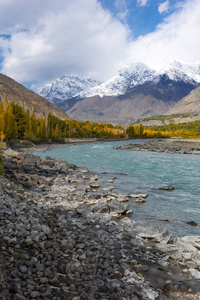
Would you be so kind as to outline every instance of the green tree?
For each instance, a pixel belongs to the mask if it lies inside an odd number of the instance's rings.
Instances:
[[[25,134],[27,126],[27,117],[25,112],[24,109],[17,104],[13,103],[11,103],[14,119],[17,124],[18,134],[18,138],[23,138]]]

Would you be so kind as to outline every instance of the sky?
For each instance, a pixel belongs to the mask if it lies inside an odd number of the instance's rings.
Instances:
[[[200,0],[58,0],[0,0],[0,72],[11,77],[31,89],[36,90],[45,84],[54,80],[62,75],[73,75],[82,78],[89,78],[104,81],[117,74],[118,70],[128,64],[136,62],[142,62],[153,68],[157,68],[163,64],[176,60],[187,63],[194,63],[200,61]]]

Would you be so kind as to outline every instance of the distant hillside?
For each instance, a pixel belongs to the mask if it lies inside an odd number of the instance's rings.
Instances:
[[[184,113],[188,112],[196,114],[200,114],[200,87],[197,87],[197,88],[193,90],[185,97],[173,106],[166,114],[167,115]]]
[[[183,123],[187,123],[191,122],[198,121],[200,120],[200,114],[194,113],[182,113],[184,114],[179,113],[181,114],[161,115],[144,118],[141,118],[136,121],[132,123],[133,125],[138,124],[136,125],[141,124],[144,126],[158,126],[178,124]]]
[[[7,98],[8,103],[9,102],[13,102],[21,106],[26,110],[29,109],[31,113],[34,110],[37,118],[44,118],[50,113],[55,116],[61,119],[69,119],[68,115],[64,112],[61,109],[44,98],[33,92],[33,91],[29,90],[9,77],[5,76],[7,75],[0,74],[0,101],[5,102]]]

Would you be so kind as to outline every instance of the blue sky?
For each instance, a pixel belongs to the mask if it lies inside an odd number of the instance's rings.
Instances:
[[[200,60],[200,0],[72,0],[19,0],[0,0],[0,71],[18,81],[35,90],[44,84],[52,81],[62,75],[74,75],[84,78],[91,78],[104,81],[117,74],[118,70],[128,64],[140,61],[153,68],[157,68],[161,65],[173,60],[177,60],[187,63],[194,63]]]
[[[162,22],[163,18],[172,13],[175,9],[176,5],[178,1],[171,0],[165,1],[159,0],[161,1],[151,0],[147,1],[143,0],[144,1],[128,0],[120,0],[116,1],[110,0],[99,0],[104,8],[109,10],[112,14],[122,22],[128,25],[130,29],[133,38],[137,38],[138,36],[147,34],[154,31],[157,25]],[[164,2],[166,10],[160,13],[158,9]]]

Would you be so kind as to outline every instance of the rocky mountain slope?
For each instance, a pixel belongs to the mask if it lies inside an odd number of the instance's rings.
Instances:
[[[197,88],[193,90],[185,97],[181,100],[173,107],[166,113],[166,115],[177,114],[181,113],[185,113],[189,112],[200,115],[200,87],[197,87]]]
[[[0,74],[0,101],[1,101],[5,102],[6,100],[9,102],[13,102],[21,106],[26,110],[29,109],[31,113],[34,109],[36,117],[40,118],[44,118],[45,117],[50,113],[61,119],[69,119],[68,115],[61,109],[44,98],[33,92],[33,91],[29,90],[9,77],[6,76],[2,74]]]
[[[65,92],[65,86],[59,86],[59,94],[44,93],[44,88],[43,93],[47,98],[51,100],[52,94],[57,104],[65,111],[66,111],[71,118],[83,120],[93,120],[100,122],[118,123],[125,125],[139,118],[163,114],[167,112],[180,100],[187,95],[200,84],[200,65],[189,65],[178,62],[174,62],[163,67],[158,71],[149,68],[145,65],[141,63],[132,64],[123,68],[118,74],[106,82],[88,89],[83,90],[69,99]],[[63,100],[66,96],[66,100]],[[62,98],[62,101],[58,100]]]

